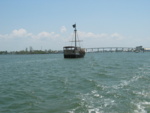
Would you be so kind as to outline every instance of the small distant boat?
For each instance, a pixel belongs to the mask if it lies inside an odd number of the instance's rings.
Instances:
[[[83,58],[85,55],[85,50],[83,48],[79,47],[77,47],[77,44],[76,35],[77,37],[76,32],[77,34],[76,23],[75,25],[74,23],[73,28],[75,28],[74,33],[75,31],[75,39],[74,43],[75,41],[75,46],[67,46],[63,47],[64,57],[65,58]]]

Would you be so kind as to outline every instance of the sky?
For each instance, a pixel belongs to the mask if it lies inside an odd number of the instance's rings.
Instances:
[[[0,51],[17,51],[24,50],[31,47],[35,50],[62,50],[63,46],[74,45],[69,41],[73,40],[73,36],[74,30],[72,25],[76,23],[77,29],[77,34],[78,38],[83,41],[79,44],[84,48],[107,47],[133,47],[137,46],[150,47],[150,0],[0,0]]]

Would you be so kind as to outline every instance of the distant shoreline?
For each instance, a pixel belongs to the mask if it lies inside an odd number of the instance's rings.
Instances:
[[[56,51],[52,50],[44,50],[46,51],[38,50],[27,51],[21,50],[23,51],[9,51],[11,52],[5,51],[0,51],[0,55],[4,55],[11,54],[9,55],[15,54],[22,55],[35,54],[59,54],[64,52],[61,50],[54,50]]]

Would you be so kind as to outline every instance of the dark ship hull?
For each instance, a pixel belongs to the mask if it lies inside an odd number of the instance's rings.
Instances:
[[[85,56],[85,52],[84,49],[83,49],[79,47],[70,46],[66,46],[65,48],[64,46],[64,58],[83,58]]]
[[[84,58],[85,53],[83,56],[83,54],[77,55],[73,54],[71,55],[64,55],[64,58]]]

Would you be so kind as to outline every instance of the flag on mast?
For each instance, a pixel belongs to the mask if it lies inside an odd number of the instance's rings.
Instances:
[[[76,28],[76,24],[72,25],[74,27],[72,28]]]

